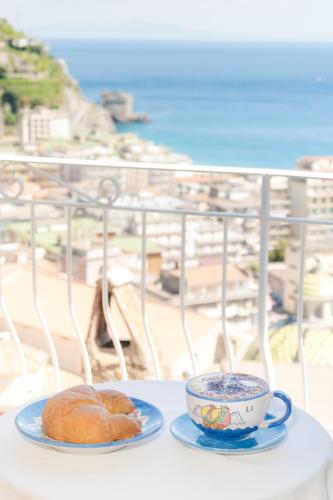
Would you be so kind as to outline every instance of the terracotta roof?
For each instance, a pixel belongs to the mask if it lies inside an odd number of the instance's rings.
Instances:
[[[156,348],[163,367],[167,367],[184,356],[188,356],[187,346],[182,328],[180,310],[179,308],[153,299],[148,299],[146,309],[149,324],[156,344]],[[207,318],[189,309],[186,311],[186,318],[192,341],[196,344],[212,335],[216,333],[216,320]]]
[[[205,193],[196,193],[198,194],[184,195],[183,198],[185,199],[192,202],[207,202],[211,201],[212,198]]]
[[[32,290],[32,276],[30,267],[22,267],[15,265],[3,267],[3,297],[10,315],[15,324],[22,328],[26,327],[38,331],[42,331],[41,324],[36,312]],[[76,339],[69,313],[67,295],[67,282],[66,277],[44,269],[38,269],[37,280],[37,290],[41,306],[47,322],[52,333],[67,338]],[[95,292],[94,287],[73,281],[72,290],[73,302],[82,331],[86,336]],[[0,310],[0,318],[4,317]]]
[[[207,286],[220,285],[222,281],[222,266],[214,264],[212,265],[205,265],[186,269],[186,279],[188,286],[193,288]],[[248,280],[246,274],[233,264],[228,264],[227,269],[227,284],[233,284],[236,282],[244,282]],[[175,276],[180,277],[180,269],[177,269],[170,272],[170,274]]]
[[[235,208],[237,210],[250,207],[251,208],[258,208],[260,205],[260,198],[255,196],[250,196],[246,198],[239,200],[233,200],[224,198],[210,197],[209,200],[210,205],[220,208],[222,210],[227,210],[231,208]]]
[[[167,367],[181,359],[184,355],[187,356],[187,346],[182,328],[180,311],[179,307],[173,306],[148,296],[147,295],[146,308],[146,312],[149,325],[156,347],[157,352],[162,366]],[[118,288],[118,297],[121,288],[123,288],[124,293],[121,292],[121,306],[119,307],[113,299],[111,302],[111,312],[114,325],[120,339],[125,340],[130,340],[132,336],[129,331],[129,328],[135,328],[135,337],[143,339],[146,343],[142,322],[141,308],[138,299],[138,291],[131,285],[126,285]],[[188,308],[186,315],[189,329],[193,343],[196,343],[208,337],[211,332],[216,333],[215,325],[217,321],[204,317]],[[124,321],[124,314],[126,317]]]
[[[179,308],[156,300],[147,296],[146,310],[149,323],[162,366],[167,367],[187,355],[187,346],[182,329],[180,312]],[[33,331],[42,332],[42,328],[34,306],[31,281],[31,269],[27,267],[19,267],[15,265],[8,265],[3,267],[3,296],[9,313],[19,332],[26,328]],[[40,304],[52,334],[73,340],[77,338],[72,325],[68,310],[66,277],[43,269],[38,269],[37,285]],[[129,326],[141,329],[139,337],[143,337],[141,307],[138,301],[138,293],[131,284],[129,293],[129,286],[124,287],[119,287],[119,294],[122,288],[127,292],[121,294],[121,311],[119,306],[115,301],[111,301],[111,314],[116,329],[121,340],[128,340],[132,337],[129,332]],[[73,282],[73,301],[79,323],[84,335],[87,335],[95,294],[95,287],[84,284]],[[207,338],[211,332],[215,332],[216,321],[196,313],[189,309],[186,314],[188,324],[193,342],[197,343]],[[123,313],[128,314],[125,322]],[[0,319],[4,318],[0,311]]]

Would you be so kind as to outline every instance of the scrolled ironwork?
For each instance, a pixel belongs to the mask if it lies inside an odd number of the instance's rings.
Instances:
[[[76,195],[77,202],[81,204],[90,204],[99,205],[104,207],[113,205],[119,197],[121,193],[121,188],[118,180],[113,177],[105,177],[100,180],[97,187],[97,194],[91,195],[70,183],[35,166],[31,163],[25,162],[22,164],[28,172],[53,182],[58,186],[66,188],[71,195]],[[7,174],[5,179],[3,179],[3,174],[6,168],[10,166],[12,162],[8,161],[0,167],[0,196],[8,200],[26,202],[30,203],[34,200],[28,200],[22,197],[25,189],[25,181],[23,177],[10,173]],[[58,200],[49,200],[50,204]],[[76,206],[75,202],[70,205]],[[11,186],[10,191],[7,186]]]
[[[14,174],[9,176],[5,179],[5,183],[3,182],[2,175],[4,171],[11,163],[5,163],[0,169],[0,193],[4,198],[12,200],[17,199],[21,196],[24,191],[24,180],[20,177]],[[16,191],[12,192],[8,191],[8,187],[6,190],[6,184],[9,186],[15,186],[17,187]]]
[[[109,205],[111,205],[115,203],[119,197],[121,193],[121,188],[119,182],[116,178],[112,177],[104,177],[106,178],[101,179],[99,183],[99,192],[103,197],[107,199]],[[108,193],[110,192],[110,186],[111,188],[111,192],[113,191],[114,192],[112,196],[111,197]]]

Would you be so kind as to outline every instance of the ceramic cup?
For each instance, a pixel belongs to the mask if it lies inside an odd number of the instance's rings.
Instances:
[[[232,438],[241,438],[261,428],[273,427],[281,424],[287,420],[292,410],[292,403],[288,395],[281,391],[275,391],[271,392],[266,381],[248,374],[217,372],[194,377],[186,383],[186,393],[188,414],[195,425],[206,434],[212,437],[221,439]],[[286,407],[284,415],[265,421],[265,417],[271,400],[275,396],[283,401]]]

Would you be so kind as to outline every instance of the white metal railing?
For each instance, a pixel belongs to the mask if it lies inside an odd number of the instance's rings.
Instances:
[[[57,390],[59,390],[61,385],[60,380],[60,370],[58,357],[53,338],[47,322],[41,307],[39,298],[37,292],[37,278],[36,255],[36,243],[35,238],[36,232],[35,209],[35,205],[32,204],[30,207],[31,221],[31,251],[32,273],[32,285],[35,308],[41,324],[43,329],[44,334],[46,338],[49,351],[52,363],[54,368],[55,374],[55,385]],[[71,301],[69,296],[69,304],[71,307]],[[68,282],[70,282],[70,275],[68,278]],[[69,232],[71,230],[68,228]]]
[[[141,270],[140,285],[142,324],[151,356],[152,364],[156,378],[161,378],[162,373],[160,364],[149,325],[149,315],[146,307],[147,267],[147,218],[148,214],[173,215],[179,216],[181,223],[180,235],[181,239],[179,260],[180,274],[179,290],[180,302],[179,315],[193,373],[197,373],[197,358],[186,317],[186,261],[187,221],[189,217],[216,218],[223,221],[223,254],[221,284],[222,288],[221,305],[222,310],[221,323],[230,370],[237,369],[231,340],[226,321],[228,246],[229,222],[235,219],[252,220],[258,222],[260,229],[258,328],[258,336],[266,378],[271,386],[275,385],[273,365],[267,330],[268,264],[269,240],[270,236],[269,227],[272,222],[276,222],[300,225],[299,283],[297,313],[298,345],[301,371],[303,383],[303,398],[305,408],[307,404],[307,381],[303,342],[303,312],[306,234],[307,225],[333,225],[333,220],[317,218],[271,215],[270,210],[270,182],[273,177],[282,177],[333,181],[333,175],[326,172],[312,172],[184,165],[155,165],[127,162],[122,163],[50,158],[7,156],[1,155],[0,160],[0,209],[7,204],[30,207],[32,281],[32,292],[36,309],[47,343],[55,374],[55,388],[60,389],[60,376],[59,361],[50,329],[39,300],[36,258],[36,224],[35,207],[45,205],[64,208],[67,228],[66,246],[67,280],[67,293],[68,307],[74,331],[78,340],[82,358],[86,383],[92,383],[92,373],[87,349],[78,319],[79,311],[75,310],[72,291],[73,250],[72,213],[74,208],[90,208],[99,212],[103,223],[103,237],[102,304],[105,321],[117,355],[122,379],[127,379],[128,375],[125,358],[119,336],[110,311],[108,271],[108,223],[110,213],[116,216],[121,212],[134,212],[141,213]],[[179,209],[154,206],[154,201],[149,207],[140,205],[125,205],[117,202],[121,194],[120,183],[114,172],[122,171],[129,171],[134,169],[147,170],[166,170],[191,173],[249,175],[261,179],[260,208],[259,213],[243,213],[228,211],[224,212],[213,210],[203,211],[187,207]],[[95,191],[87,192],[46,171],[45,166],[58,166],[64,168],[75,167],[83,169],[98,168],[112,171],[112,175],[101,179]],[[24,179],[26,175],[37,176],[67,189],[70,195],[61,199],[36,199],[25,195],[25,183]],[[2,290],[2,274],[0,266],[0,310],[6,325],[16,344],[19,355],[24,392],[27,386],[27,369],[20,336],[8,312]],[[14,171],[19,165],[23,169],[18,176]],[[0,239],[0,265],[2,267],[1,243]],[[8,169],[14,170],[13,174]]]

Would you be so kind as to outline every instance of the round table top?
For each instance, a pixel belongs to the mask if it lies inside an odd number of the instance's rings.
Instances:
[[[10,412],[0,417],[0,437],[1,449],[0,472],[0,498],[21,499],[119,499],[137,498],[147,500],[181,499],[202,500],[220,493],[224,498],[254,500],[269,498],[287,499],[301,491],[305,491],[308,485],[324,477],[332,456],[332,442],[328,434],[314,418],[297,408],[288,422],[288,436],[279,446],[266,452],[249,455],[221,455],[194,450],[184,446],[173,438],[169,431],[169,425],[172,419],[186,411],[184,382],[131,381],[110,383],[106,386],[125,392],[129,395],[149,401],[160,408],[166,419],[165,427],[155,438],[139,445],[102,455],[73,455],[39,447],[24,440],[17,431],[14,424],[15,412]]]

